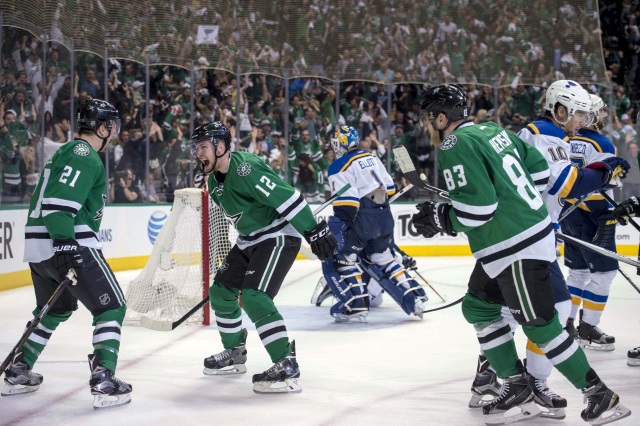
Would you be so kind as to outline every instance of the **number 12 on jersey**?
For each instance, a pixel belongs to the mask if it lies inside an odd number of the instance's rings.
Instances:
[[[267,176],[263,175],[260,179],[260,182],[264,184],[269,190],[271,190],[275,189],[276,185],[276,183],[271,181]],[[255,187],[256,188],[262,192],[267,197],[269,197],[270,193],[270,192],[259,184],[256,184]]]

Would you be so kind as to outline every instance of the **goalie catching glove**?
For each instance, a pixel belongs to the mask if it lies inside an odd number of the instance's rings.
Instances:
[[[637,197],[633,196],[632,197],[620,203],[618,206],[614,208],[613,213],[617,219],[619,223],[623,225],[627,225],[630,219],[635,216],[640,212],[640,202]]]
[[[331,232],[325,220],[321,220],[313,229],[304,233],[304,237],[309,244],[312,252],[322,261],[327,259],[333,255],[338,245],[337,240]]]
[[[630,168],[630,164],[625,160],[619,157],[610,157],[601,161],[592,163],[585,167],[603,171],[603,183],[605,190],[619,186],[619,180],[625,178]]]
[[[448,213],[451,208],[451,204],[428,201],[416,206],[419,212],[414,215],[412,219],[413,225],[420,234],[427,238],[431,238],[441,232],[445,233],[452,236],[456,236],[457,234],[453,229]]]
[[[82,254],[82,252],[85,248],[79,245],[77,241],[69,238],[70,239],[54,240],[53,243],[53,248],[56,267],[61,278],[63,279],[71,268],[75,269],[77,273],[84,265],[84,260]]]

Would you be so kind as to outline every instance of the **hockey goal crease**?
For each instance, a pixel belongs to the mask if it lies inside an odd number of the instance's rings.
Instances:
[[[224,265],[224,261],[239,234],[226,220],[220,208],[211,201],[207,191],[195,188],[187,188],[175,192],[175,200],[170,215],[158,235],[147,263],[141,272],[126,288],[127,312],[124,323],[128,325],[139,325],[143,318],[164,322],[176,321],[206,297],[213,278],[218,269]],[[189,317],[186,323],[209,325],[209,308],[207,303],[203,308]]]

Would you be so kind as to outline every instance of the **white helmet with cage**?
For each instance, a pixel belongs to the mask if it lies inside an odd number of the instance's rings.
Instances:
[[[597,117],[601,109],[606,108],[607,106],[599,95],[590,94],[589,95],[591,102],[591,112]]]
[[[550,85],[546,92],[545,109],[550,112],[556,120],[555,109],[556,104],[559,103],[567,109],[568,117],[567,123],[574,115],[578,111],[582,111],[588,113],[584,125],[589,126],[593,120],[594,116],[591,110],[591,99],[589,94],[581,85],[574,81],[570,80],[558,80]]]

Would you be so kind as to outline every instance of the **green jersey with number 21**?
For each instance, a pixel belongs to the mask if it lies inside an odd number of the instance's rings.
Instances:
[[[217,181],[215,173],[210,174],[208,182],[208,190],[213,201],[222,208],[226,218],[233,224],[240,234],[237,244],[242,249],[258,243],[266,239],[284,235],[297,236],[315,227],[316,222],[308,205],[300,193],[284,181],[267,165],[258,157],[249,153],[238,151],[231,153],[228,172],[222,182]]]
[[[98,153],[84,140],[75,140],[62,146],[45,165],[31,199],[25,231],[25,247],[24,262],[38,262],[51,258],[53,254],[53,239],[74,238],[80,245],[93,248],[101,248],[98,239],[98,234],[106,200],[106,181],[104,167]]]
[[[466,122],[443,140],[438,153],[438,162],[449,191],[453,208],[449,213],[455,232],[466,232],[473,255],[479,260],[490,277],[494,277],[516,260],[525,259],[555,260],[555,237],[550,219],[540,194],[546,186],[549,176],[549,170],[545,158],[533,147],[525,143],[514,134],[493,123],[474,124]]]

